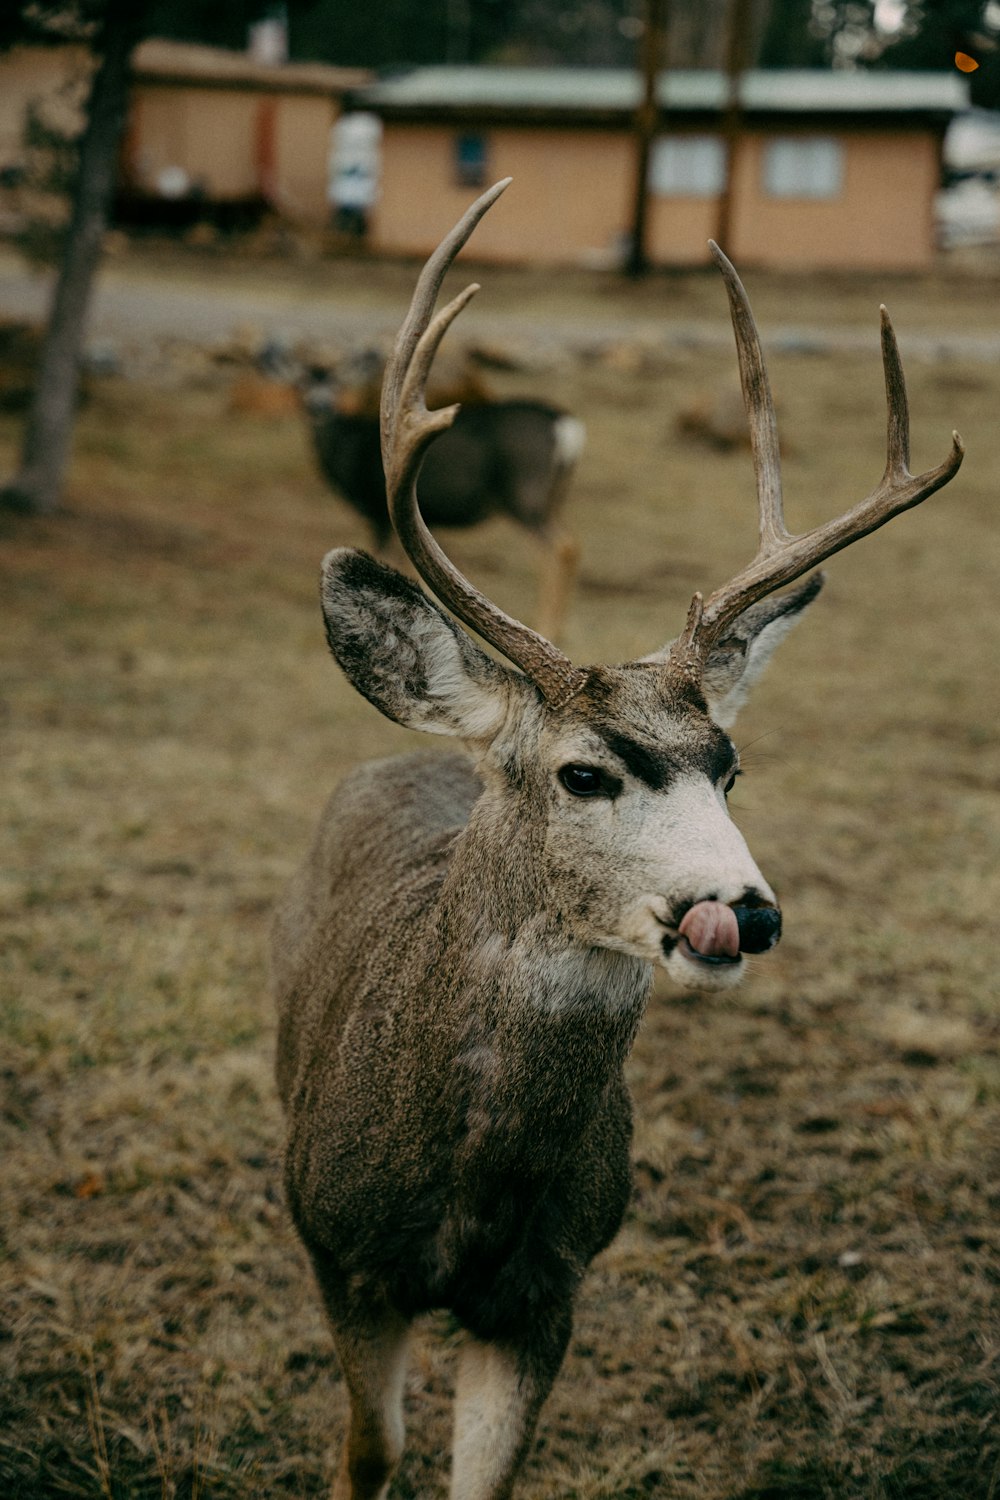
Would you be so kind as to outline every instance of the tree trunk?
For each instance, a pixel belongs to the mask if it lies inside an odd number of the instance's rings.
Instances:
[[[99,260],[116,182],[119,149],[126,112],[130,55],[139,33],[134,17],[142,6],[109,3],[98,44],[102,56],[89,93],[86,127],[80,141],[78,168],[68,235],[55,289],[33,400],[26,423],[20,471],[0,492],[0,506],[30,514],[49,514],[58,507],[70,449],[79,378],[79,363],[92,285]]]
[[[723,183],[718,203],[715,241],[732,259],[737,253],[732,241],[734,186],[743,127],[742,81],[744,73],[750,64],[752,39],[752,0],[730,0],[727,12],[726,63],[727,96],[723,116],[722,136],[724,151]]]
[[[635,118],[635,169],[632,220],[629,247],[624,267],[625,275],[635,278],[645,275],[649,268],[646,240],[648,213],[648,174],[653,138],[663,123],[657,100],[657,84],[662,63],[664,23],[666,0],[646,0],[639,66],[643,97]]]

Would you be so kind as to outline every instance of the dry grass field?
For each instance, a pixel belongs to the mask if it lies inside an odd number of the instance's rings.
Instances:
[[[306,845],[329,786],[358,759],[417,745],[352,692],[326,654],[316,596],[317,563],[331,544],[364,542],[363,528],[323,490],[297,420],[231,414],[221,380],[172,391],[107,380],[81,413],[67,513],[47,521],[3,521],[0,1098],[0,1494],[7,1500],[317,1496],[327,1487],[345,1403],[317,1299],[282,1205],[266,960],[269,909]],[[734,812],[785,909],[785,939],[734,997],[701,998],[657,988],[629,1068],[636,1104],[635,1193],[623,1232],[586,1279],[573,1342],[521,1483],[522,1500],[991,1500],[1000,1494],[998,871],[1000,867],[999,370],[969,363],[908,361],[916,467],[938,462],[956,425],[969,455],[952,487],[829,564],[828,590],[782,652],[737,729],[746,767]],[[678,630],[692,589],[726,578],[751,552],[755,527],[749,459],[676,440],[673,423],[689,392],[730,378],[734,361],[720,353],[646,354],[640,361],[579,361],[514,382],[558,397],[586,417],[591,435],[571,508],[584,566],[565,644],[576,661],[619,660],[653,648]],[[780,356],[769,361],[785,438],[789,521],[802,528],[865,494],[882,471],[883,422],[875,295],[870,356]],[[408,1391],[408,1452],[394,1493],[402,1500],[445,1494],[453,1330],[435,1318],[419,1340]],[[529,616],[534,592],[533,546],[500,523],[448,542],[459,563],[507,608]],[[793,287],[758,311],[805,324],[839,316],[830,287]],[[948,285],[903,290],[924,328],[951,325]],[[12,463],[18,428],[0,421],[0,470]],[[974,328],[968,284],[958,322]],[[671,286],[642,289],[647,308]]]

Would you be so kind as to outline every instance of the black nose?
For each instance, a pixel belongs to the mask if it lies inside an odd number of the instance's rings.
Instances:
[[[775,907],[751,907],[738,905],[733,908],[738,922],[740,952],[759,953],[767,951],[777,943],[781,934],[781,912]]]

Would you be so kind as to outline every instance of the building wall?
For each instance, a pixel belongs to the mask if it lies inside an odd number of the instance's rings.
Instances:
[[[916,269],[929,265],[934,255],[933,200],[939,177],[939,142],[932,131],[841,131],[793,128],[781,132],[782,137],[832,137],[842,142],[844,169],[841,189],[834,198],[770,198],[764,186],[764,157],[772,134],[752,130],[741,140],[734,177],[732,223],[728,252],[743,263],[786,267]],[[634,144],[626,131],[502,128],[483,130],[488,146],[485,185],[509,174],[516,180],[511,194],[476,231],[475,254],[485,259],[543,264],[600,263],[619,247],[632,213]],[[381,199],[373,220],[372,246],[388,253],[427,254],[475,196],[476,188],[458,183],[455,162],[456,126],[386,123]],[[699,264],[707,260],[707,240],[718,233],[718,197],[650,195],[647,250],[655,264]]]
[[[128,129],[128,171],[131,187],[155,194],[165,172],[179,169],[209,198],[227,200],[253,197],[259,189],[256,155],[257,129],[257,96],[232,90],[174,85],[168,88],[140,83],[133,88]]]
[[[139,82],[133,89],[128,130],[127,173],[131,188],[154,194],[164,171],[179,167],[208,198],[220,202],[265,197],[291,218],[322,223],[328,214],[326,190],[330,129],[337,113],[333,99],[324,96],[172,84],[168,86]]]
[[[322,225],[328,218],[327,184],[330,131],[340,108],[330,93],[169,82],[151,82],[141,78],[133,83],[123,153],[124,180],[132,190],[156,194],[162,173],[178,168],[215,200],[228,201],[267,196],[290,218]],[[0,56],[0,169],[23,163],[25,118],[30,105],[41,106],[46,120],[62,129],[79,130],[94,61],[85,47],[16,47]],[[11,192],[0,189],[0,211],[17,208]]]
[[[648,205],[647,255],[654,264],[673,265],[703,265],[708,259],[707,242],[718,235],[718,210],[716,197],[669,197],[650,194]]]
[[[734,181],[733,257],[773,266],[913,270],[929,267],[935,251],[934,198],[940,179],[939,143],[931,131],[867,131],[842,135],[846,150],[843,190],[839,197],[827,200],[767,198],[763,188],[763,158],[767,138],[758,133],[747,137]]]
[[[510,174],[516,186],[476,230],[474,253],[485,260],[565,264],[610,253],[618,242],[627,217],[633,171],[630,141],[622,131],[498,128],[484,132],[488,140],[485,187]],[[475,196],[478,189],[458,182],[455,167],[455,139],[461,132],[451,127],[387,124],[383,135],[381,192],[372,227],[372,246],[388,253],[429,253]]]
[[[285,95],[280,99],[275,126],[275,160],[278,207],[291,219],[315,223],[325,223],[329,213],[327,186],[330,133],[340,110],[332,99],[317,96]]]

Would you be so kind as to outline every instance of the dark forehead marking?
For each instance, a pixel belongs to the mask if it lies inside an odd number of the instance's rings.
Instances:
[[[736,757],[730,737],[709,718],[705,700],[695,685],[664,674],[637,670],[639,663],[620,669],[594,669],[578,702],[583,718],[632,775],[654,790],[663,790],[678,772],[695,770],[718,782],[732,767]],[[685,729],[668,746],[657,742],[663,712],[674,712],[685,721]],[[627,707],[622,702],[622,688],[628,683]],[[644,689],[637,700],[634,693],[641,682]]]
[[[708,733],[675,750],[668,752],[605,727],[599,727],[598,733],[608,747],[622,762],[633,776],[654,790],[663,790],[674,775],[686,770],[700,771],[714,782],[720,780],[734,766],[735,758],[733,746],[727,735],[711,724]]]
[[[608,747],[621,761],[633,776],[655,790],[663,790],[670,778],[678,769],[678,762],[674,757],[627,736],[603,727],[598,732]]]
[[[716,732],[710,746],[706,747],[705,762],[708,774],[713,781],[720,780],[738,766],[738,756],[730,737],[722,730],[713,725]]]

